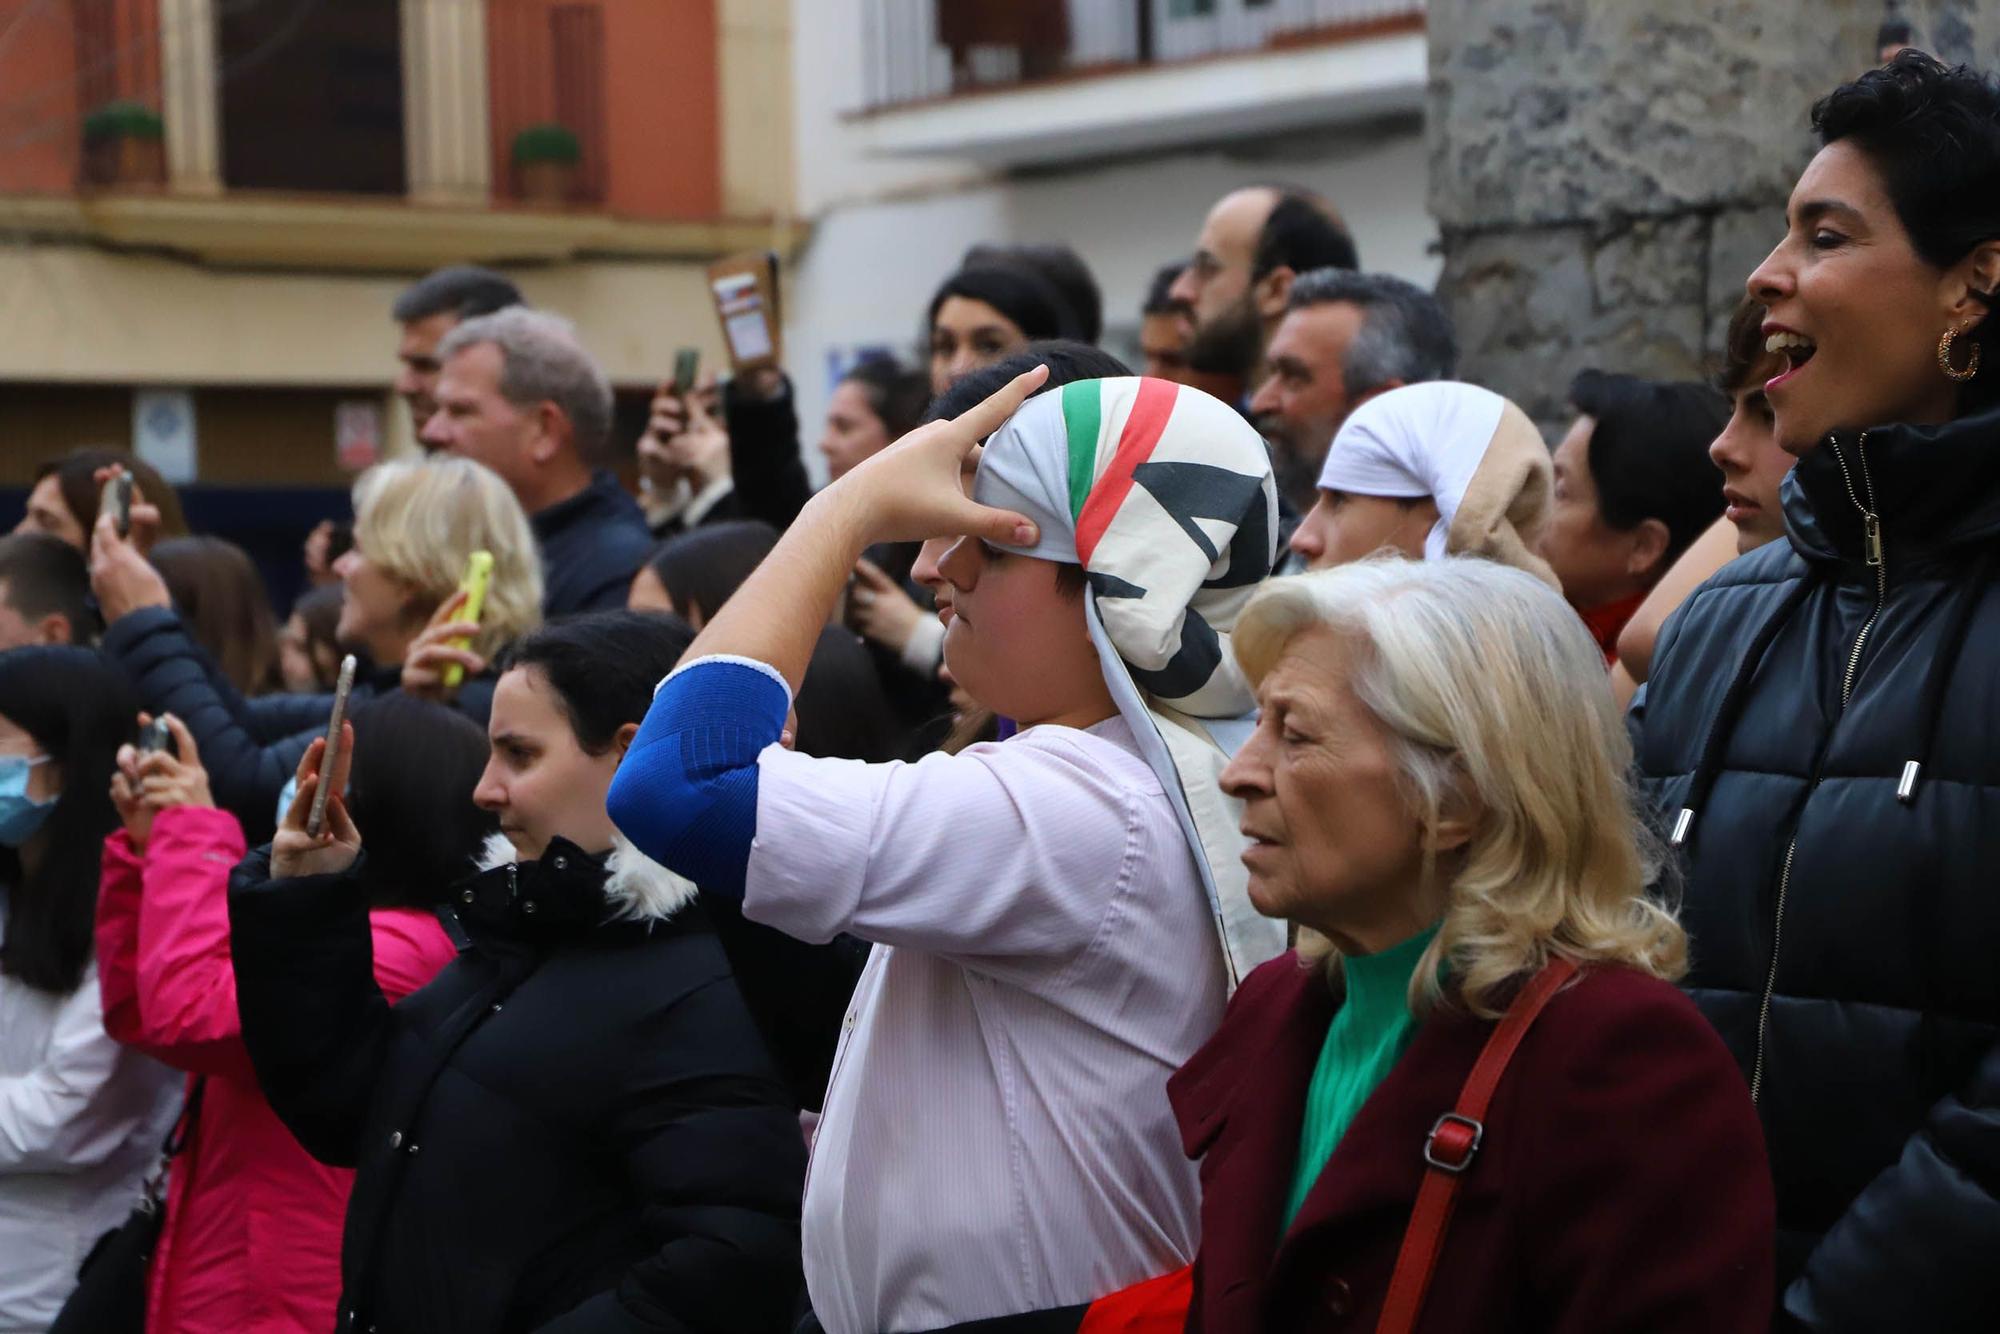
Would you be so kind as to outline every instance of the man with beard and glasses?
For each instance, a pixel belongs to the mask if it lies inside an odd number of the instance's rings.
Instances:
[[[1283,317],[1295,276],[1320,268],[1356,269],[1359,263],[1353,240],[1336,210],[1325,199],[1294,186],[1261,185],[1240,189],[1223,197],[1207,214],[1193,257],[1168,294],[1192,310],[1195,329],[1187,353],[1189,366],[1196,371],[1232,377],[1242,393],[1263,382],[1266,345]]]

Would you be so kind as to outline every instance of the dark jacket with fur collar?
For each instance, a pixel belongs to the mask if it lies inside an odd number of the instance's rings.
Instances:
[[[366,899],[352,874],[273,883],[263,852],[239,866],[230,894],[233,950],[246,1043],[271,1105],[315,1158],[358,1169],[343,1241],[341,1330],[454,1334],[523,1331],[754,1331],[784,1329],[800,1288],[798,1217],[806,1156],[796,1117],[690,885],[626,847],[596,858],[558,840],[537,863],[496,862],[450,891],[461,954],[427,987],[391,1008],[372,980]]]

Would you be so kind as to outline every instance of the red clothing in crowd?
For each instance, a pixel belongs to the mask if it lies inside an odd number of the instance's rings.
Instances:
[[[1587,609],[1577,609],[1590,633],[1604,655],[1607,667],[1617,661],[1617,640],[1624,627],[1643,603],[1649,590],[1643,590],[1626,598]]]
[[[1669,984],[1622,967],[1590,968],[1548,1004],[1515,1053],[1489,1109],[1484,1144],[1465,1175],[1417,1330],[1589,1334],[1611,1329],[1765,1334],[1772,1316],[1774,1203],[1764,1145],[1748,1090],[1725,1046],[1686,997]],[[1278,1230],[1297,1162],[1307,1090],[1337,1003],[1322,972],[1287,953],[1246,978],[1217,1034],[1168,1085],[1188,1153],[1202,1156],[1202,1244],[1195,1267],[1190,1334],[1287,1334],[1375,1328],[1423,1174],[1425,1138],[1440,1114],[1451,1109],[1494,1024],[1461,1015],[1433,1014],[1358,1113],[1284,1236]]]
[[[214,809],[172,808],[156,819],[143,862],[122,830],[106,841],[96,935],[105,1026],[114,1038],[207,1081],[196,1124],[173,1166],[163,1233],[151,1268],[146,1328],[156,1334],[323,1334],[335,1324],[342,1226],[353,1173],[316,1163],[292,1138],[261,1094],[242,1042],[231,959],[226,895],[229,874],[246,849],[235,817]],[[434,916],[411,909],[372,912],[375,979],[392,1002],[424,986],[456,953]]]

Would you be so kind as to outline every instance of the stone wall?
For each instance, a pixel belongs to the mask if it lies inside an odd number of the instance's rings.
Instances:
[[[1428,117],[1431,207],[1440,227],[1444,263],[1438,291],[1459,324],[1465,377],[1508,393],[1549,429],[1564,421],[1567,383],[1585,365],[1679,379],[1706,375],[1747,276],[1783,234],[1783,201],[1813,149],[1807,114],[1813,100],[1873,64],[1882,0],[1431,0]],[[1947,59],[2000,68],[2000,0],[1919,0],[1903,7],[1924,47]]]

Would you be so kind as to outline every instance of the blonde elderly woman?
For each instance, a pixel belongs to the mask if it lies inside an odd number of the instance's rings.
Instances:
[[[502,646],[540,624],[542,583],[532,530],[515,495],[496,473],[467,459],[385,463],[364,473],[354,486],[355,547],[334,566],[344,588],[337,640],[368,664],[356,680],[355,701],[400,688],[445,699],[484,727],[493,691],[483,664]],[[252,846],[271,837],[281,794],[309,743],[324,729],[331,696],[290,694],[244,699],[194,640],[173,608],[166,586],[144,556],[107,521],[98,525],[91,577],[108,625],[102,648],[134,681],[147,711],[178,715],[196,739],[217,805],[238,817]],[[459,603],[455,595],[472,551],[490,550],[496,562],[478,627],[451,624]],[[444,689],[442,667],[455,660],[473,669],[455,691]],[[464,632],[472,641],[462,652],[449,639]]]
[[[1257,969],[1235,995],[1220,1031],[1169,1083],[1188,1153],[1202,1158],[1202,1235],[1190,1329],[1208,1334],[1356,1329],[1448,1331],[1765,1331],[1771,1319],[1773,1204],[1763,1145],[1749,1094],[1725,1047],[1673,983],[1686,964],[1686,940],[1672,916],[1645,896],[1651,852],[1623,778],[1630,757],[1594,643],[1558,594],[1527,573],[1482,559],[1374,560],[1270,583],[1241,616],[1232,645],[1263,706],[1257,730],[1221,779],[1243,804],[1251,903],[1299,928],[1299,948]]]

